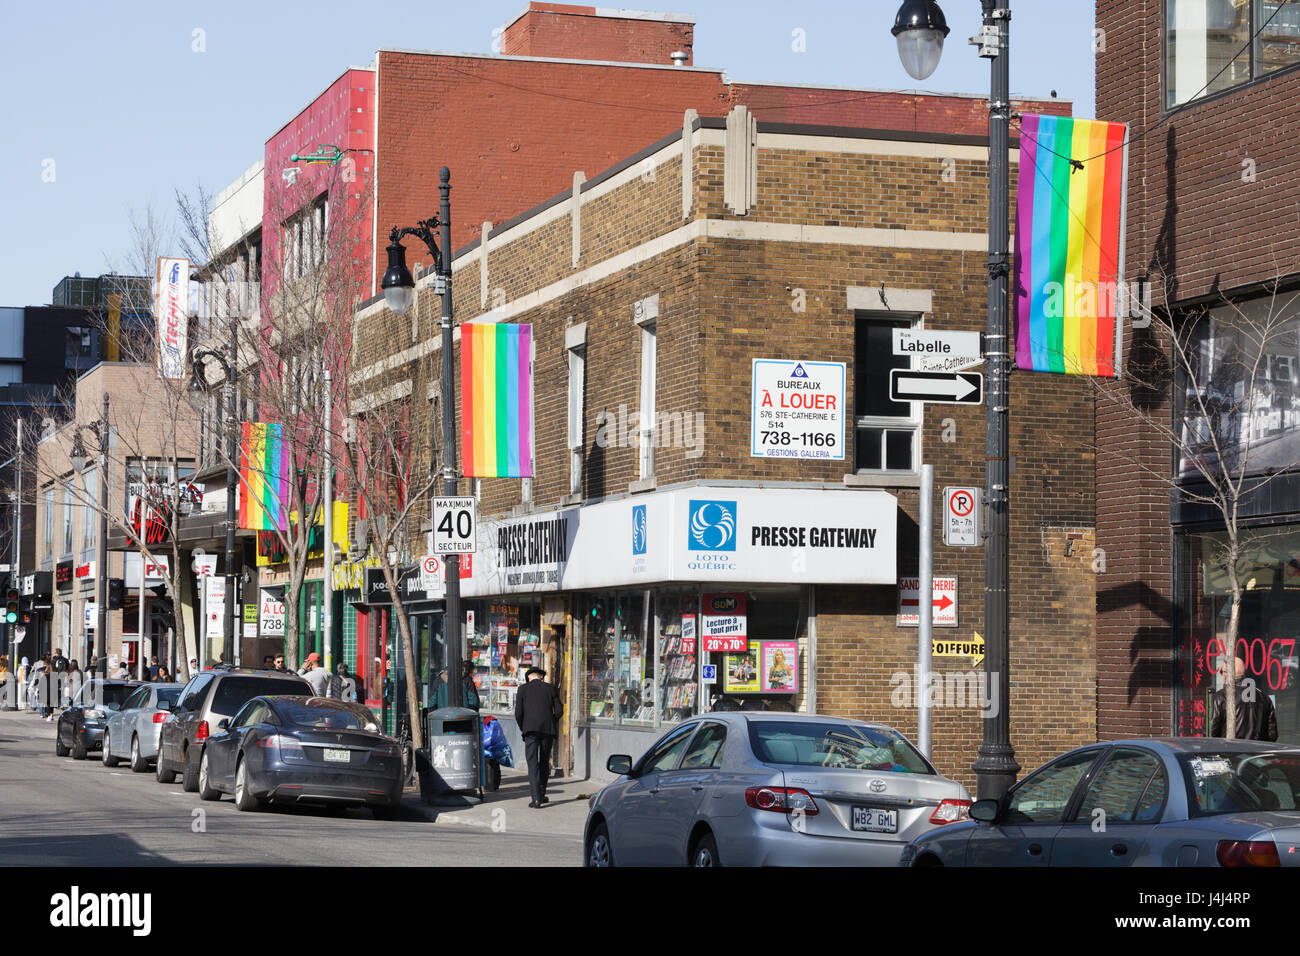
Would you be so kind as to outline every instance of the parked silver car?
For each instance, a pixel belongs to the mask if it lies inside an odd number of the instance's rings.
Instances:
[[[1016,784],[1001,800],[981,800],[970,807],[971,820],[918,838],[904,850],[902,866],[1300,866],[1300,747],[1216,738],[1127,739],[1081,747],[1056,758]]]
[[[162,724],[175,707],[183,685],[179,683],[150,683],[139,687],[123,704],[120,710],[110,716],[105,730],[102,757],[105,766],[114,767],[121,760],[129,760],[131,769],[138,773],[147,772],[156,758]]]
[[[587,866],[633,865],[895,865],[908,841],[924,832],[964,818],[971,797],[961,784],[942,776],[904,737],[888,726],[828,716],[768,712],[708,713],[681,723],[658,740],[635,764],[626,754],[611,757],[606,767],[622,776],[590,799],[584,844]]]

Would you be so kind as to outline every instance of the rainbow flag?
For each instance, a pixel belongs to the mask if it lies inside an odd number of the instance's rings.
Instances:
[[[239,473],[240,487],[238,525],[240,529],[263,531],[277,530],[286,531],[289,493],[289,456],[283,440],[283,425],[245,422],[241,426],[241,443]]]
[[[1021,118],[1019,181],[1016,205],[1015,258],[1012,292],[1016,327],[1016,366],[1025,370],[1115,377],[1119,325],[1116,315],[1126,298],[1122,292],[1127,152],[1126,124],[1027,114]],[[1083,161],[1080,169],[1071,161]]]
[[[531,324],[465,323],[461,325],[462,403],[462,436],[464,475],[474,477],[532,477],[531,354]]]

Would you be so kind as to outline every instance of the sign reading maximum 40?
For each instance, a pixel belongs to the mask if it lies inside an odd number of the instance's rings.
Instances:
[[[432,542],[434,554],[473,553],[476,549],[477,502],[474,497],[434,497]]]

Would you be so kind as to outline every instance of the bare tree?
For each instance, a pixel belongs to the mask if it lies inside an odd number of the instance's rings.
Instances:
[[[1225,737],[1236,735],[1237,700],[1235,668],[1243,597],[1255,571],[1249,557],[1281,533],[1250,526],[1247,504],[1281,477],[1300,469],[1300,294],[1280,292],[1276,281],[1268,296],[1244,302],[1222,297],[1212,304],[1176,312],[1165,303],[1154,309],[1139,309],[1122,380],[1094,379],[1099,403],[1108,403],[1145,435],[1159,437],[1174,453],[1173,469],[1115,446],[1098,449],[1098,454],[1118,456],[1140,474],[1163,483],[1184,505],[1201,506],[1223,526],[1221,534],[1203,536],[1204,566],[1225,579],[1230,602],[1219,668],[1225,671]],[[1252,701],[1257,690],[1252,680],[1242,687],[1243,700]]]

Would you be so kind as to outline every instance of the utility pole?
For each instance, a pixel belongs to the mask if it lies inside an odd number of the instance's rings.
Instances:
[[[224,381],[223,386],[223,402],[225,406],[227,439],[226,513],[225,524],[225,585],[223,637],[223,656],[226,664],[233,665],[237,663],[235,652],[235,616],[238,610],[235,598],[235,528],[236,518],[235,503],[239,482],[236,464],[238,452],[237,435],[237,415],[234,378],[237,367],[237,322],[231,321]]]
[[[993,696],[993,711],[983,718],[983,741],[972,769],[977,777],[977,799],[1000,798],[1013,784],[1020,769],[1010,742],[1009,687],[1009,491],[1008,487],[1010,355],[1008,333],[1009,225],[1009,129],[1011,109],[1009,91],[1009,42],[1010,0],[982,0],[985,29],[995,33],[995,44],[983,43],[980,55],[991,59],[992,76],[989,106],[989,219],[987,363],[989,372],[986,399],[986,483],[988,531],[985,543],[985,577],[986,681],[997,683],[985,691]]]
[[[99,425],[100,451],[100,503],[97,578],[97,618],[95,644],[95,655],[102,674],[107,675],[106,647],[107,643],[107,567],[108,551],[107,547],[109,492],[109,448],[110,438],[109,415],[109,394],[106,390],[103,394],[102,416]]]
[[[446,165],[440,169],[440,236],[441,254],[439,261],[441,293],[442,371],[441,393],[444,496],[455,497],[458,491],[455,416],[452,307],[452,253],[450,223],[450,171]],[[448,685],[448,706],[463,707],[461,674],[459,554],[451,553],[444,556],[446,580],[445,591],[444,635],[447,657]]]

